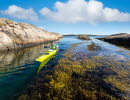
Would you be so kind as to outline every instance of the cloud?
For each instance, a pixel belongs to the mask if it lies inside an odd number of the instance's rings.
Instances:
[[[51,10],[47,8],[46,7],[41,9],[40,11],[41,15],[42,15],[49,19],[60,22],[73,23],[82,22],[86,22],[92,24],[94,24],[104,22],[125,22],[130,21],[130,15],[129,13],[125,13],[121,12],[117,9],[115,9],[104,7],[103,3],[95,0],[91,0],[87,2],[88,1],[82,0],[69,0],[65,3],[64,3],[57,1],[54,6],[54,8],[55,9]]]
[[[37,15],[32,8],[26,9],[19,7],[15,5],[10,5],[12,6],[9,6],[7,10],[0,11],[2,13],[0,14],[11,16],[9,17],[14,17],[15,18],[29,20],[34,21],[38,21],[38,16]]]

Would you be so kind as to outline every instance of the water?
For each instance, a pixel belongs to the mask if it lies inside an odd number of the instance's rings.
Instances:
[[[39,46],[28,48],[23,49],[18,51],[6,52],[1,52],[0,55],[0,65],[1,63],[0,70],[0,100],[8,100],[8,98],[10,98],[9,100],[13,100],[17,98],[17,97],[27,86],[31,81],[37,74],[38,66],[39,68],[40,63],[35,61],[35,59],[42,55],[43,52],[47,50],[41,45],[42,46]],[[90,37],[93,39],[90,41],[80,40],[76,39],[76,36],[68,36],[70,37],[65,37],[57,42],[56,44],[58,44],[60,49],[57,54],[53,62],[51,59],[42,70],[44,71],[45,70],[49,68],[51,69],[51,66],[56,64],[59,58],[61,58],[63,53],[65,53],[67,49],[71,47],[73,45],[71,44],[81,43],[81,44],[77,46],[74,52],[76,52],[78,56],[80,53],[84,53],[84,56],[82,57],[88,57],[97,56],[108,57],[111,59],[116,59],[116,60],[121,62],[128,61],[130,60],[130,50],[126,48],[118,46],[111,44],[95,39],[98,36]],[[97,51],[90,51],[87,49],[87,45],[91,44],[93,42],[97,45],[101,46],[102,49]],[[44,45],[48,45],[50,44],[46,44]]]

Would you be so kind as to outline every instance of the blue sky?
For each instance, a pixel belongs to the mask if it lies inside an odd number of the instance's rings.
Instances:
[[[118,33],[123,32],[130,33],[130,28],[129,30],[130,22],[130,0],[0,0],[0,17],[2,17],[10,19],[17,22],[24,22],[32,24],[36,26],[44,29],[51,32],[58,32],[64,34],[94,34],[101,35]]]

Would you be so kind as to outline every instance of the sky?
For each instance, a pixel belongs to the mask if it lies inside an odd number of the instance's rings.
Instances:
[[[130,0],[0,0],[0,17],[9,19],[18,22],[23,22],[32,24],[40,28],[42,28],[50,32],[57,32],[63,34],[63,35],[68,34],[84,34],[103,35],[107,35],[119,33],[130,33],[130,27],[129,29],[130,23]]]

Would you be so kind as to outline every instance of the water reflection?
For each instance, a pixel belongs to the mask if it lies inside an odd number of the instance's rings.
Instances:
[[[10,100],[13,100],[14,96],[18,94],[15,93],[18,93],[25,87],[27,83],[31,81],[32,77],[34,77],[37,73],[38,68],[40,64],[40,63],[35,61],[35,59],[42,55],[43,52],[47,50],[41,45],[39,46],[29,48],[25,48],[21,50],[9,52],[9,51],[0,52],[0,100],[8,100],[6,99],[10,98]],[[48,45],[50,44],[46,44],[44,45]]]

